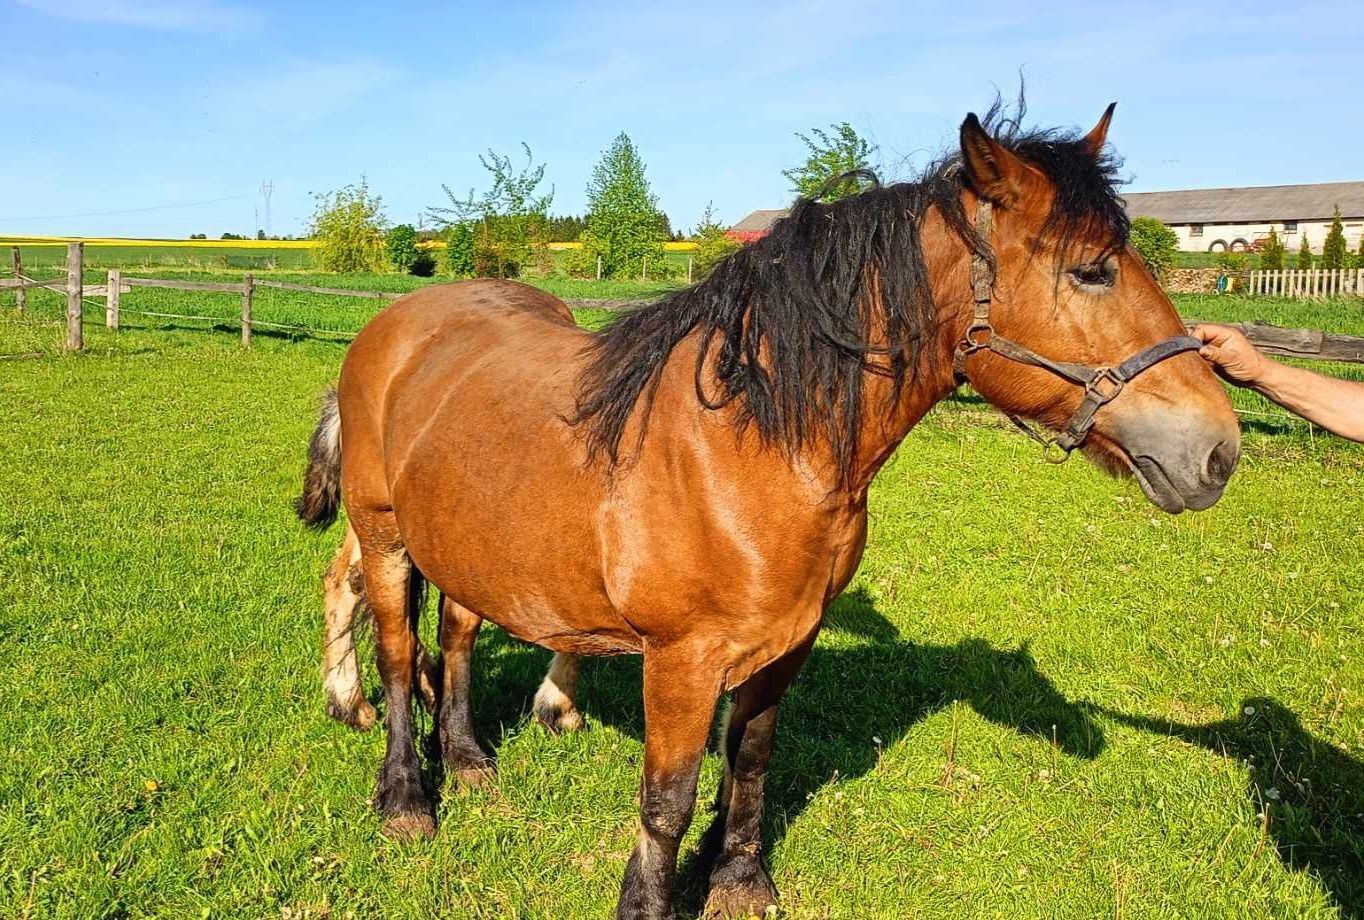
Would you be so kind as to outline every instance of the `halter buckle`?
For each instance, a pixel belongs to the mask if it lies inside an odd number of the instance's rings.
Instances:
[[[1085,386],[1086,395],[1092,395],[1098,405],[1102,405],[1114,399],[1122,392],[1126,381],[1117,375],[1112,368],[1103,367],[1098,369],[1095,374]]]

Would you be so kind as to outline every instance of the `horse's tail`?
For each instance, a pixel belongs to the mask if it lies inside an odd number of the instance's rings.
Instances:
[[[336,521],[340,500],[341,434],[338,398],[335,388],[330,388],[325,395],[319,419],[309,446],[309,459],[301,494],[294,505],[299,518],[310,527],[323,530]]]

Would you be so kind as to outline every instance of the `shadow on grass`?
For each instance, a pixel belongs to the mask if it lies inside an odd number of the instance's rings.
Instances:
[[[959,700],[990,721],[1053,745],[1072,757],[1094,758],[1104,747],[1103,733],[1086,708],[1066,699],[1038,669],[1026,646],[1001,650],[978,638],[948,646],[904,641],[863,590],[840,596],[826,616],[825,632],[857,635],[869,641],[841,648],[818,643],[784,700],[766,787],[765,844],[771,847],[825,785],[864,775],[875,766],[882,751],[897,742],[918,722]],[[542,677],[549,656],[493,630],[481,635],[474,705],[479,737],[497,742],[503,726],[516,723],[527,712],[529,698]],[[594,720],[642,739],[644,730],[639,657],[589,661],[583,669],[578,699],[580,708]],[[709,846],[684,855],[679,873],[680,907],[694,913],[700,906],[709,869]],[[697,820],[709,820],[704,807],[698,809]]]
[[[1163,719],[1147,718],[1096,708],[1114,720],[1148,732],[1169,736],[1243,762],[1251,775],[1247,794],[1264,818],[1266,834],[1274,842],[1283,865],[1295,870],[1308,870],[1331,893],[1345,918],[1364,919],[1364,763],[1340,748],[1318,739],[1302,727],[1298,715],[1273,698],[1245,699],[1236,718],[1199,725],[1182,724]]]

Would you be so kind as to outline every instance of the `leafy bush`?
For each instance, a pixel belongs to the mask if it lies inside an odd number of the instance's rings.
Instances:
[[[803,165],[781,172],[791,183],[791,187],[798,197],[812,197],[821,191],[832,178],[856,169],[870,169],[870,156],[878,150],[876,146],[860,136],[848,122],[830,124],[828,131],[818,127],[812,130],[813,137],[797,132],[797,136],[807,148],[808,156]],[[824,192],[822,199],[828,201],[838,200],[859,193],[870,185],[863,179],[849,179]]]
[[[481,277],[516,277],[532,259],[542,268],[546,263],[549,222],[547,213],[554,191],[539,195],[537,189],[544,176],[545,164],[535,165],[530,147],[522,143],[527,163],[517,171],[509,158],[489,150],[487,157],[480,155],[480,163],[492,176],[492,188],[477,198],[472,188],[465,199],[455,196],[448,186],[442,186],[452,206],[429,209],[433,218],[448,226],[464,223],[473,234],[472,273]]]
[[[1230,274],[1242,272],[1248,270],[1251,264],[1250,257],[1245,253],[1225,250],[1218,253],[1215,260],[1215,266]]]
[[[381,270],[384,262],[384,231],[386,224],[381,197],[371,194],[363,179],[358,184],[346,186],[337,191],[315,195],[316,206],[310,232],[315,241],[314,256],[321,269],[338,272],[364,272]]]
[[[1273,227],[1272,226],[1269,235],[1264,242],[1261,248],[1259,260],[1259,267],[1263,270],[1281,270],[1284,266],[1286,248]]]
[[[603,276],[610,278],[639,278],[647,270],[650,277],[664,277],[668,269],[665,258],[657,202],[645,175],[645,166],[630,138],[623,131],[614,141],[594,169],[587,191],[590,209],[587,233],[603,261]]]
[[[1131,222],[1130,241],[1146,263],[1153,275],[1159,279],[1164,277],[1175,262],[1178,250],[1178,236],[1174,231],[1158,219],[1146,216],[1134,218]]]
[[[1333,219],[1330,228],[1323,244],[1320,267],[1327,269],[1338,269],[1346,267],[1347,252],[1340,210],[1337,205],[1334,209]]]
[[[446,241],[445,264],[446,270],[453,276],[466,278],[474,275],[474,255],[475,249],[474,234],[468,223],[456,223],[449,228]]]
[[[1301,244],[1297,258],[1296,265],[1296,269],[1308,269],[1312,267],[1313,259],[1308,238],[1305,233],[1302,237]]]
[[[389,264],[399,272],[408,272],[420,252],[418,245],[418,232],[409,224],[400,224],[389,230],[385,238],[385,251]]]
[[[698,246],[693,255],[693,267],[694,277],[698,280],[707,276],[721,260],[743,247],[742,243],[726,234],[726,229],[716,219],[712,203],[708,203],[693,237]]]
[[[408,274],[419,277],[430,277],[434,275],[437,267],[436,260],[428,250],[419,250],[408,267]]]

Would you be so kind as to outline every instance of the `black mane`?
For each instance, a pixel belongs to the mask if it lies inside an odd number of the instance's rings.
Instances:
[[[869,190],[832,204],[802,198],[769,234],[720,262],[706,280],[622,317],[593,338],[591,359],[581,378],[573,424],[586,425],[590,459],[607,458],[612,469],[620,462],[622,433],[642,395],[646,422],[662,369],[676,346],[696,330],[703,341],[695,371],[697,398],[710,409],[737,402],[736,425],[755,425],[762,439],[793,453],[820,437],[829,443],[842,480],[850,474],[857,437],[863,421],[863,388],[867,354],[884,353],[893,385],[889,409],[905,380],[937,357],[922,347],[935,332],[939,310],[932,297],[919,231],[921,218],[933,207],[969,249],[993,259],[986,241],[979,239],[963,207],[961,193],[968,180],[957,153],[933,163],[914,181]],[[982,122],[996,140],[1043,171],[1057,189],[1044,231],[1065,253],[1078,238],[1107,240],[1109,249],[1125,246],[1129,223],[1116,191],[1116,161],[1106,154],[1095,157],[1078,134],[1053,130],[1021,130],[1022,98],[1012,116],[997,100]],[[889,345],[878,350],[870,342],[874,321]],[[703,373],[718,348],[716,375]]]

